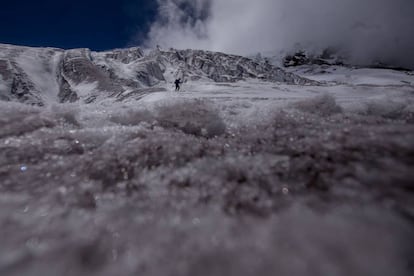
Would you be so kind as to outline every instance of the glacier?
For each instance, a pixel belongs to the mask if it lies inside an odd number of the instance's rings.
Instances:
[[[297,67],[284,68],[240,56],[198,50],[150,49],[133,48],[99,52],[82,49],[33,48],[1,44],[0,53],[0,275],[9,275],[360,275],[412,275],[414,268],[413,228],[414,208],[413,193],[414,163],[414,73],[407,71],[310,64]],[[173,92],[173,82],[178,76],[184,80],[182,92]]]

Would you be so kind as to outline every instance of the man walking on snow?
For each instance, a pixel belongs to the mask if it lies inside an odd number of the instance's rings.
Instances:
[[[176,79],[174,83],[175,83],[175,91],[179,91],[180,89],[180,84],[182,83],[180,78],[178,79]]]

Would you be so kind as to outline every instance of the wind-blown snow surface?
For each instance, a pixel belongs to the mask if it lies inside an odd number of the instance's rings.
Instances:
[[[302,86],[252,80],[230,83],[216,83],[203,79],[184,83],[182,92],[176,93],[166,84],[167,91],[151,93],[144,97],[106,98],[87,104],[81,101],[40,107],[0,101],[0,275],[315,275],[413,275],[414,159],[414,77],[409,73],[380,70],[333,68],[320,69],[307,67],[297,71],[326,84]]]

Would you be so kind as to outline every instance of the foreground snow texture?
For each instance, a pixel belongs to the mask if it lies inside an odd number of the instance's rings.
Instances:
[[[80,102],[33,107],[20,103],[0,102],[0,275],[348,275],[413,275],[413,247],[414,111],[413,76],[402,72],[364,69],[326,68],[321,71],[308,67],[299,72],[318,81],[326,81],[325,85],[302,86],[263,82],[254,80],[223,84],[199,81],[184,83],[184,91],[179,94],[170,91],[150,93],[142,98],[127,97],[123,101],[106,99],[88,104]]]

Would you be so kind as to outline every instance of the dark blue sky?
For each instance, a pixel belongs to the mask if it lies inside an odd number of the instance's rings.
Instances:
[[[66,49],[84,47],[99,50],[118,48],[139,44],[144,39],[150,25],[156,15],[157,4],[155,0],[82,0],[63,1],[49,0],[11,0],[0,3],[0,43],[5,43],[30,46],[44,46],[57,47]]]

